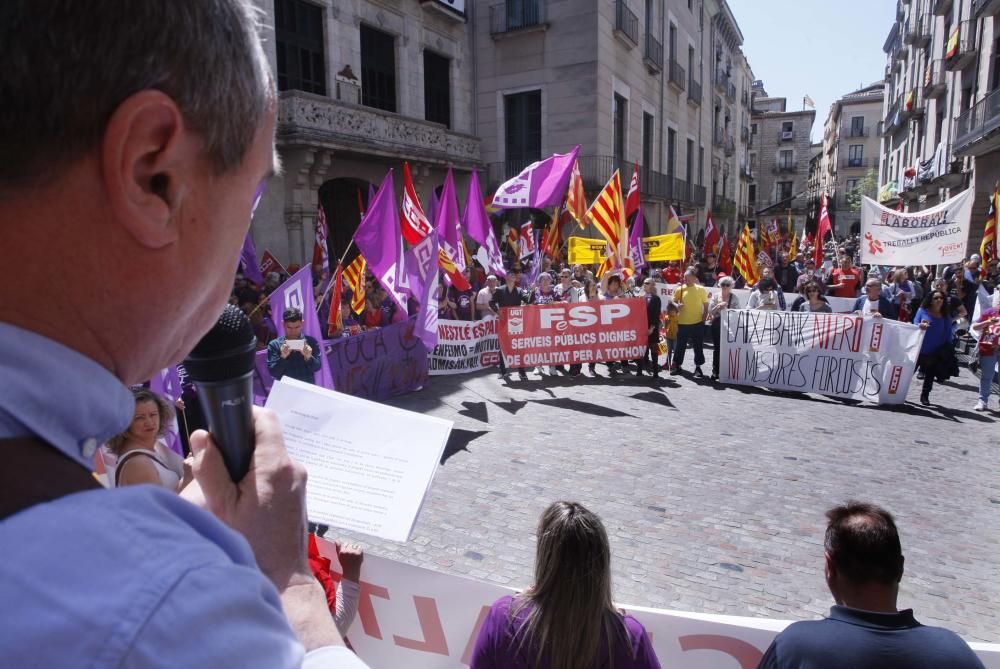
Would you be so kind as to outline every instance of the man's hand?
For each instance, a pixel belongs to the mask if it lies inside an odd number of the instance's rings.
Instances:
[[[919,325],[920,329],[925,330],[929,327],[929,325],[928,321],[921,321]]]
[[[312,349],[306,342],[303,346],[302,353],[305,360],[308,361],[312,358]]]
[[[336,543],[336,547],[339,561],[343,571],[343,578],[358,583],[360,582],[360,576],[361,568],[364,558],[364,554],[363,550],[359,545],[350,543],[346,544]]]
[[[286,359],[290,354],[291,350],[286,341],[282,343],[280,350],[280,355],[282,359]]]

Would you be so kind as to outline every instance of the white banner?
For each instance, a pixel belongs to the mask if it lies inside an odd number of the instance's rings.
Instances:
[[[490,318],[477,321],[438,320],[438,343],[433,352],[429,354],[428,369],[430,375],[441,375],[467,373],[498,365],[499,361],[499,345],[496,333],[496,318]]]
[[[845,298],[827,295],[826,299],[834,313],[850,313],[853,309],[856,298]],[[679,286],[661,283],[657,283],[658,294],[661,299],[661,311],[666,311],[667,300],[672,299],[674,290]],[[746,308],[752,291],[748,289],[733,289],[731,293],[739,299],[741,307]],[[798,293],[789,293],[785,292],[786,306],[790,308],[792,303],[798,298]],[[706,289],[711,296],[717,296],[721,290],[718,286]]]
[[[514,591],[497,585],[440,573],[369,554],[365,556],[357,616],[348,633],[348,640],[359,656],[374,669],[403,666],[409,669],[461,669],[468,667],[482,621],[495,600]],[[641,622],[651,637],[660,664],[665,667],[684,667],[688,669],[754,669],[775,635],[792,621],[674,611],[619,605]],[[1000,644],[972,643],[972,647],[988,669],[1000,669]],[[338,565],[332,543],[319,540],[320,552],[330,558],[335,570]]]
[[[792,391],[809,392],[888,404],[904,403],[912,376],[923,337],[920,327],[888,319],[865,318],[859,315],[746,310],[730,310],[724,313],[722,325],[720,369],[722,382]]]
[[[973,199],[973,189],[969,188],[958,195],[935,207],[914,213],[903,213],[885,207],[867,197],[863,198],[861,215],[861,264],[884,265],[929,265],[961,262],[965,257],[970,228]]]

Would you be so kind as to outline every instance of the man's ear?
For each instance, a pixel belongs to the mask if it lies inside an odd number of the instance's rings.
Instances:
[[[115,219],[141,245],[151,249],[158,249],[173,243],[179,236],[177,215],[184,197],[189,190],[186,182],[197,175],[200,142],[188,132],[182,115],[175,102],[164,93],[154,90],[145,90],[130,96],[116,108],[109,119],[101,145],[101,165],[106,193]]]

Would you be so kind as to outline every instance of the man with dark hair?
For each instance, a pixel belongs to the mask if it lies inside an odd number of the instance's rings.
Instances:
[[[5,0],[0,3],[0,239],[22,260],[17,281],[0,283],[0,448],[5,460],[0,472],[0,599],[6,612],[0,631],[0,665],[7,667],[334,667],[364,666],[346,647],[329,612],[325,592],[309,570],[305,520],[305,470],[289,458],[276,415],[254,407],[254,450],[249,473],[234,483],[212,438],[201,429],[190,435],[195,480],[179,495],[150,485],[105,491],[91,475],[97,447],[130,425],[136,405],[128,386],[142,383],[185,356],[216,321],[233,287],[233,275],[259,186],[278,169],[274,148],[277,94],[260,39],[257,8],[251,0],[101,0]]]
[[[949,630],[921,625],[915,620],[911,609],[899,611],[897,605],[899,583],[903,574],[904,559],[895,521],[889,512],[873,504],[852,501],[827,511],[828,524],[825,539],[825,569],[827,585],[836,603],[825,620],[794,622],[776,637],[759,664],[757,669],[927,669],[945,667],[952,669],[983,669],[983,664],[963,640]]]
[[[315,373],[321,369],[320,356],[322,352],[319,344],[315,338],[309,335],[303,334],[303,314],[298,308],[287,308],[283,314],[283,323],[285,335],[270,341],[268,345],[267,362],[269,371],[275,380],[279,380],[285,376],[309,383],[315,383]]]
[[[498,315],[502,307],[513,307],[520,306],[526,303],[528,298],[527,293],[517,286],[521,276],[521,270],[520,265],[515,265],[508,272],[505,278],[505,285],[494,291],[490,305],[491,309]],[[499,377],[504,380],[509,375],[502,352],[499,357]],[[521,380],[527,380],[526,371],[522,368],[518,368],[518,375]]]

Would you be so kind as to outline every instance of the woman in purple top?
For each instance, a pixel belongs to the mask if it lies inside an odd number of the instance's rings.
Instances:
[[[610,552],[606,532],[599,518],[578,503],[556,501],[543,513],[538,530],[534,586],[516,596],[505,596],[493,604],[479,631],[471,662],[471,669],[584,669],[610,667],[617,669],[659,669],[660,665],[645,630],[638,621],[613,607],[611,592]]]

